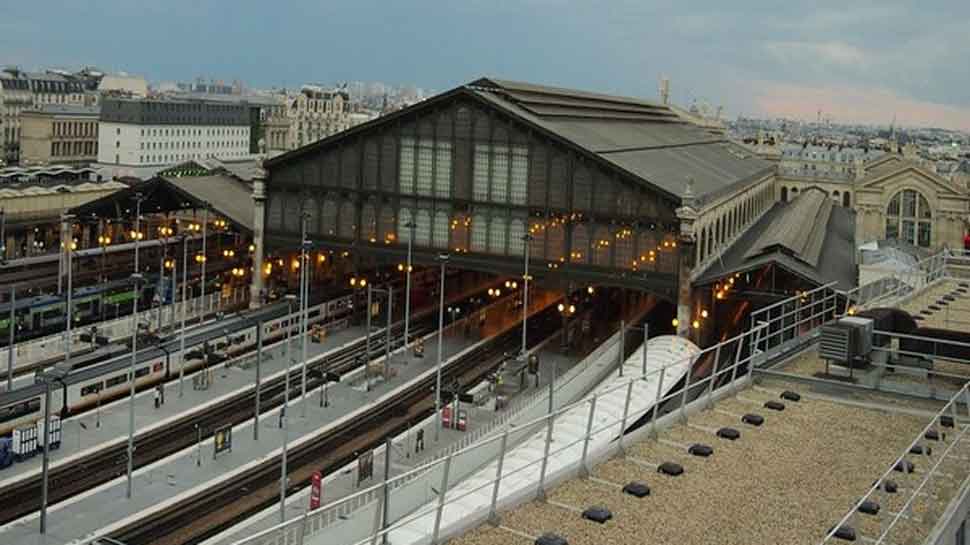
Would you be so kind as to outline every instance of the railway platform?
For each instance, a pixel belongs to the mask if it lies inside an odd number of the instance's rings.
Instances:
[[[30,545],[62,545],[123,526],[127,518],[154,507],[160,507],[211,486],[214,480],[232,478],[231,474],[277,455],[283,443],[284,432],[280,427],[280,407],[266,412],[260,418],[259,441],[253,439],[252,419],[232,429],[231,448],[216,454],[212,436],[190,448],[134,471],[132,498],[126,498],[126,479],[123,473],[114,480],[50,507],[48,511],[48,532],[44,535],[39,534],[37,512],[0,527],[0,542]],[[332,382],[325,388],[327,407],[321,407],[321,388],[307,393],[305,406],[298,393],[291,396],[288,414],[290,444],[324,428],[329,424],[378,399],[396,388],[433,368],[436,361],[436,335],[430,335],[425,342],[425,358],[418,359],[398,353],[392,356],[392,378],[376,383],[367,391],[349,381],[345,383]],[[136,396],[136,424],[141,429],[208,403],[217,404],[219,397],[253,385],[255,376],[255,366],[235,366],[227,369],[221,364],[215,368],[212,386],[206,391],[193,390],[192,375],[186,375],[183,387],[183,397],[179,398],[177,386],[167,385],[164,404],[156,411],[151,391]],[[85,449],[99,448],[106,441],[124,441],[128,428],[128,403],[126,399],[101,407],[101,428],[97,427],[97,412],[66,421],[61,451],[53,453],[52,464],[62,463]],[[362,328],[350,328],[328,336],[322,344],[308,342],[308,360],[312,360],[364,336]],[[455,327],[444,337],[443,353],[446,359],[478,342],[478,335],[465,336]],[[262,372],[265,381],[282,372],[284,361],[281,343],[267,349]],[[489,312],[485,329],[503,322],[516,322],[518,317],[505,312]],[[35,461],[21,463],[14,473],[1,474],[4,480],[25,475],[28,470],[38,471],[40,457]],[[538,307],[550,304],[557,296],[551,294],[534,302]],[[296,338],[292,344],[293,356],[299,361],[301,344]],[[99,435],[87,437],[92,429]]]
[[[415,428],[395,438],[392,444],[389,477],[401,475],[434,459],[450,449],[457,448],[470,437],[486,433],[505,423],[504,411],[496,410],[493,397],[483,405],[463,404],[460,409],[468,415],[464,430],[442,428],[438,443],[434,442],[431,429],[434,424],[434,417],[430,418]],[[383,481],[385,457],[381,448],[374,452],[372,477],[360,480],[355,463],[349,464],[334,474],[325,476],[321,490],[320,505],[325,505],[347,497],[356,492]],[[546,372],[554,367],[556,377],[564,375],[584,358],[585,352],[571,351],[565,354],[555,341],[536,352],[543,363],[544,372],[540,373],[537,385],[529,375],[527,386],[509,397],[510,406],[530,396],[540,396],[546,399],[545,393],[554,375]],[[202,545],[231,545],[247,537],[279,524],[279,506],[275,505],[233,528],[205,541]],[[286,520],[302,516],[308,510],[310,490],[308,486],[297,493],[289,495],[286,502]],[[419,448],[416,441],[416,429],[422,429],[426,448]]]

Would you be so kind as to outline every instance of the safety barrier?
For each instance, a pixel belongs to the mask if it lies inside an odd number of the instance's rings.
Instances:
[[[546,488],[622,448],[623,440],[611,441],[630,424],[646,416],[655,422],[660,416],[660,407],[667,407],[664,414],[677,413],[685,419],[692,396],[712,405],[716,396],[749,380],[758,355],[743,356],[743,347],[751,345],[750,337],[760,335],[763,326],[644,375],[636,375],[606,390],[500,434],[487,437],[407,472],[240,541],[236,545],[286,545],[303,542],[303,536],[328,526],[328,542],[347,544],[376,543],[382,536],[407,526],[407,536],[422,535],[421,541],[439,542],[448,536],[479,523],[502,508],[538,495]],[[722,354],[730,355],[731,364],[716,368],[704,378],[689,376],[678,388],[660,396],[645,410],[628,412],[605,423],[595,418],[598,399],[616,395],[629,408],[634,384],[643,381],[657,382],[657,392],[664,392],[664,374],[676,366],[690,365],[703,358],[712,357],[719,362]],[[502,463],[509,451],[527,437],[534,436],[546,431],[543,454],[525,462],[516,455],[517,468],[503,470]],[[555,421],[567,418],[587,422],[585,433],[569,442],[557,440],[553,448],[552,432]],[[464,487],[460,484],[466,477],[459,468],[479,468],[484,461],[499,460],[495,476],[484,481],[476,475]],[[539,479],[525,491],[508,491],[516,476],[527,470],[539,470]],[[343,518],[355,512],[355,521],[373,514],[374,525],[368,530]],[[467,510],[473,504],[472,512],[451,513],[461,523],[442,524],[450,509]],[[388,510],[388,525],[383,525],[383,510]],[[314,517],[318,511],[328,513],[325,519]],[[499,486],[508,493],[500,501]],[[415,485],[425,490],[425,494],[416,494]],[[427,497],[436,497],[437,501],[427,504]],[[485,493],[476,502],[472,495]],[[611,406],[604,401],[600,407]]]
[[[955,476],[941,471],[941,466],[945,460],[957,460],[960,466],[965,466],[966,454],[966,435],[970,427],[961,423],[958,405],[962,402],[965,408],[970,408],[970,383],[963,385],[935,415],[869,489],[827,533],[819,545],[845,542],[835,533],[852,528],[855,532],[861,517],[871,517],[879,515],[867,515],[861,509],[864,503],[877,500],[876,493],[885,490],[892,474],[899,471],[908,463],[908,457],[914,456],[913,450],[927,435],[932,430],[938,432],[945,427],[953,427],[957,432],[942,453],[934,456],[935,462],[923,473],[918,485],[905,487],[906,501],[896,512],[890,512],[891,519],[887,523],[881,520],[879,536],[865,538],[864,541],[877,545],[902,542],[891,538],[892,533],[902,519],[917,519],[922,521],[927,514],[914,512],[914,503],[917,498],[928,496],[932,493],[924,491],[933,478],[953,480]],[[928,462],[932,459],[927,455],[915,455],[924,457]],[[953,426],[944,425],[945,420]]]

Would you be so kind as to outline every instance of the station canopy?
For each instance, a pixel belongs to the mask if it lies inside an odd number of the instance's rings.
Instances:
[[[836,281],[836,289],[847,290],[857,286],[855,236],[855,218],[850,210],[833,203],[825,192],[817,188],[809,188],[791,202],[778,202],[716,259],[706,267],[694,281],[695,285],[711,284],[734,274],[752,271],[771,264],[779,266],[800,277],[819,286]]]
[[[251,185],[227,173],[212,173],[199,176],[160,175],[147,180],[134,182],[130,186],[74,208],[68,211],[80,218],[91,218],[108,219],[131,218],[135,214],[137,195],[142,195],[142,215],[171,213],[180,211],[209,209],[211,213],[225,218],[240,232],[251,233],[253,229],[254,211]]]

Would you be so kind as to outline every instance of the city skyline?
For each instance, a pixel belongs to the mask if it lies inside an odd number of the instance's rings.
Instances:
[[[594,7],[568,0],[515,0],[498,6],[475,1],[441,7],[425,1],[386,5],[368,1],[337,6],[290,0],[268,12],[264,4],[250,2],[198,4],[175,0],[162,6],[133,5],[115,0],[101,0],[82,7],[66,3],[9,6],[0,28],[0,64],[16,64],[25,68],[94,65],[106,70],[143,74],[152,81],[187,81],[201,75],[229,81],[238,78],[253,87],[295,87],[311,81],[386,81],[444,90],[485,75],[655,99],[660,77],[671,79],[671,100],[685,107],[697,102],[724,106],[725,116],[785,117],[812,120],[818,115],[843,123],[889,124],[894,116],[898,125],[970,129],[970,97],[964,92],[970,75],[955,68],[970,49],[970,41],[958,23],[970,14],[970,7],[953,2],[950,8],[930,11],[899,3],[825,3],[809,6],[644,5],[626,0]]]

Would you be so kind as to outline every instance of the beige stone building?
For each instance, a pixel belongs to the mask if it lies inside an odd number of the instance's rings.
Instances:
[[[46,105],[37,109],[25,111],[21,115],[21,166],[57,164],[72,164],[79,165],[92,163],[97,160],[98,142],[99,108],[92,106]]]
[[[266,115],[263,120],[265,147],[270,154],[289,151],[323,139],[373,118],[365,113],[356,111],[352,104],[348,93],[341,89],[326,89],[313,85],[304,85],[298,93],[280,95],[280,105],[265,108]]]
[[[966,187],[939,175],[915,161],[893,153],[867,164],[865,177],[855,183],[854,189],[856,201],[855,209],[857,214],[856,239],[862,241],[885,239],[899,239],[925,248],[938,249],[945,247],[962,248],[964,235],[970,221],[970,198]]]
[[[0,160],[5,164],[17,164],[21,159],[21,137],[23,132],[21,116],[24,111],[36,109],[46,105],[60,105],[79,106],[87,104],[91,95],[85,88],[84,81],[55,72],[26,72],[11,67],[0,71]]]

